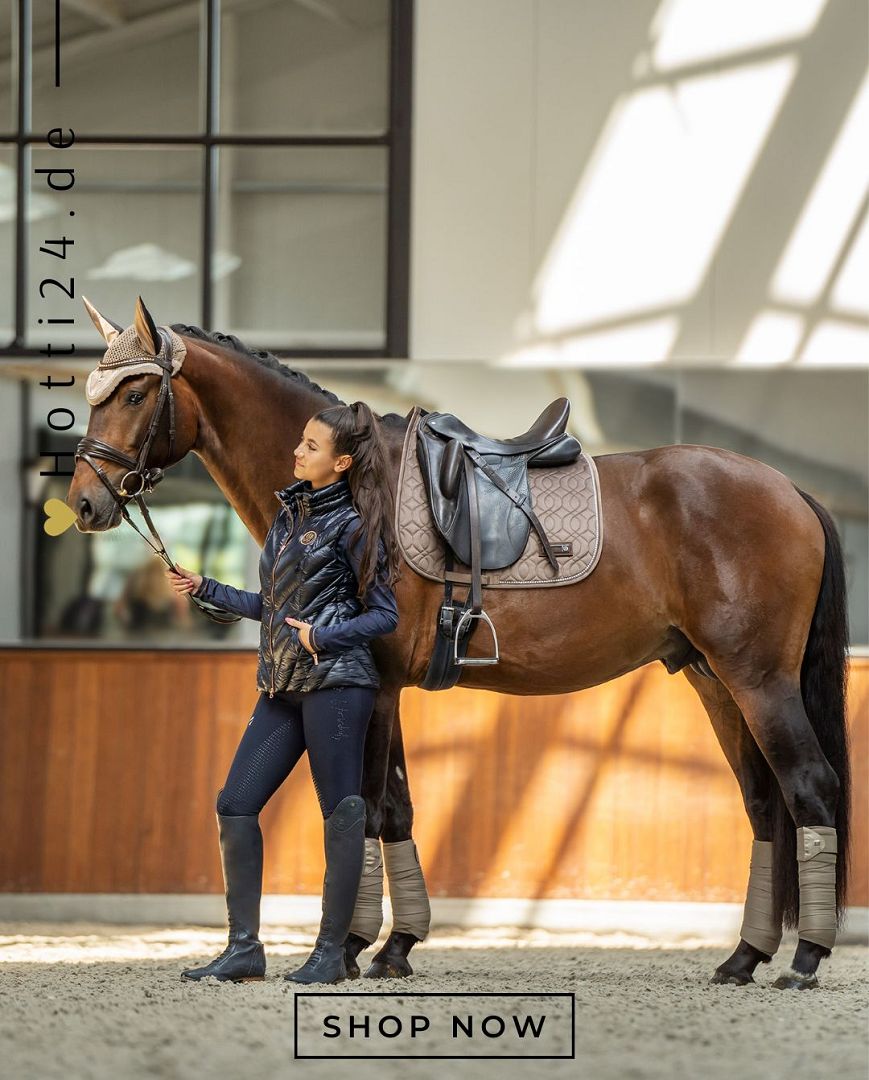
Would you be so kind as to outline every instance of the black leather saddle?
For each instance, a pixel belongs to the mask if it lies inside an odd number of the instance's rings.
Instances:
[[[453,657],[455,665],[497,663],[499,658],[495,628],[482,607],[481,571],[500,569],[514,564],[524,552],[533,526],[554,573],[559,574],[558,562],[533,508],[527,472],[528,468],[556,467],[575,463],[581,452],[580,442],[565,431],[570,409],[569,399],[561,397],[551,403],[524,434],[498,441],[475,432],[453,414],[434,412],[423,413],[417,428],[417,454],[435,524],[452,555],[471,570],[470,608],[464,610],[455,629]],[[466,658],[458,655],[460,634],[472,620],[486,620],[493,635],[494,653],[491,657]]]

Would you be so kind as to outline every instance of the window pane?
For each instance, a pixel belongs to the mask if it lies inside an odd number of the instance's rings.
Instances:
[[[384,347],[387,206],[386,151],[380,148],[314,148],[268,149],[224,148],[220,155],[216,253],[212,272],[215,280],[214,327],[265,347]]]
[[[78,133],[176,133],[197,131],[200,126],[199,89],[200,3],[171,0],[116,0],[110,5],[63,5],[61,16],[61,87],[55,87],[54,20],[47,12],[33,20],[33,128],[38,133],[56,126],[71,127]]]
[[[241,10],[224,0],[221,24],[221,69],[220,127],[223,132],[251,134],[325,133],[378,134],[388,128],[390,0],[318,0],[306,4],[274,0],[251,10]]]
[[[14,336],[14,298],[15,276],[14,272],[16,192],[16,162],[15,151],[7,147],[0,147],[0,345],[9,344]]]
[[[248,619],[222,625],[202,614],[188,598],[176,595],[167,582],[164,564],[129,525],[123,523],[117,528],[83,538],[73,530],[53,539],[38,531],[37,638],[186,645],[214,642],[256,645],[259,635],[259,623]],[[184,566],[240,588],[260,591],[256,572],[259,550],[239,518],[227,504],[190,498],[190,483],[180,484],[167,474],[165,498],[173,501],[159,506],[149,499],[150,515],[172,558]],[[64,499],[70,481],[52,480],[45,487],[43,496]],[[129,514],[146,536],[150,534],[137,505],[129,505]]]
[[[30,344],[75,342],[94,347],[99,342],[79,297],[84,294],[106,315],[124,326],[132,324],[136,294],[140,293],[159,324],[200,322],[201,206],[201,150],[78,147],[62,150],[33,149],[33,169],[75,170],[75,185],[69,192],[50,190],[44,174],[32,173],[28,249],[30,253],[27,332]],[[64,260],[38,253],[41,245],[65,235],[75,241]],[[54,277],[68,286],[70,275],[75,278],[75,300],[70,300],[57,286],[44,286],[45,299],[40,299],[39,282]],[[38,319],[75,317],[75,326],[39,324]],[[55,184],[64,183],[63,174],[56,174]]]

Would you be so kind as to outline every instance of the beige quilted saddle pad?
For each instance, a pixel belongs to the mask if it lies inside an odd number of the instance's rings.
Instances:
[[[575,464],[551,468],[530,468],[528,472],[533,508],[552,546],[561,545],[565,554],[556,554],[561,573],[556,576],[543,552],[536,531],[532,529],[523,555],[510,567],[482,573],[482,586],[493,588],[555,586],[575,583],[590,574],[599,559],[602,543],[602,515],[598,474],[594,459],[583,451]],[[402,453],[396,503],[396,530],[403,557],[417,574],[438,582],[444,582],[444,541],[435,527],[418,461],[416,430],[423,410],[416,405],[410,416]],[[470,568],[456,561],[449,580],[470,583]]]

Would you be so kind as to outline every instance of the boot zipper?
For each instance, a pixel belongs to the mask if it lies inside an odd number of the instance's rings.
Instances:
[[[273,631],[275,578],[276,569],[280,556],[294,534],[297,523],[293,522],[286,538],[282,544],[276,556],[273,564],[271,588],[271,605],[269,631],[269,638],[271,654],[270,689],[269,696],[271,700],[274,696],[274,675],[275,661]],[[303,504],[301,515],[297,524],[300,525],[305,516],[305,508]]]

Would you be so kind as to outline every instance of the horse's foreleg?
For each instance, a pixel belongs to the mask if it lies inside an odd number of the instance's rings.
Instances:
[[[722,683],[685,669],[686,677],[697,692],[710,718],[714,732],[737,779],[754,836],[752,845],[749,880],[739,944],[729,958],[716,969],[710,982],[737,985],[753,983],[753,972],[760,962],[768,963],[778,948],[782,934],[781,919],[775,917],[772,904],[772,801],[777,783],[730,692]]]
[[[398,707],[400,689],[393,692],[384,690],[378,695],[366,740],[362,795],[366,802],[366,850],[362,877],[349,933],[345,943],[345,962],[350,979],[358,977],[360,971],[357,959],[360,953],[378,938],[382,924],[383,880],[384,867],[389,878],[394,927],[386,942],[365,973],[367,977],[399,977],[413,974],[407,958],[413,945],[427,936],[430,924],[430,904],[412,833],[413,809],[408,785]]]
[[[366,804],[365,853],[362,876],[348,936],[345,942],[345,963],[349,978],[358,978],[360,974],[357,958],[362,951],[377,940],[383,923],[383,863],[381,851],[381,834],[385,823],[386,781],[393,727],[397,712],[400,689],[393,690],[382,688],[376,699],[366,738],[362,786],[362,794]]]
[[[385,810],[382,834],[385,870],[389,881],[393,928],[387,940],[364,974],[368,978],[404,977],[413,973],[407,957],[413,945],[427,937],[431,918],[430,903],[415,843],[412,838],[413,810],[407,778],[400,719],[396,710],[389,750],[385,792]]]

